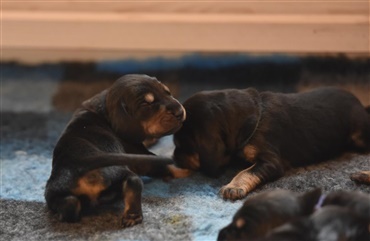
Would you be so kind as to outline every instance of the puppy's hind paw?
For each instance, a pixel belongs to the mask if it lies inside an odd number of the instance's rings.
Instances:
[[[366,184],[370,185],[370,171],[363,171],[355,173],[354,173],[350,175],[350,179],[353,181],[354,181],[358,183]]]
[[[81,209],[81,204],[78,198],[74,196],[68,196],[64,198],[59,202],[58,211],[58,219],[62,222],[68,222],[72,223],[77,222],[81,219],[80,213]]]
[[[121,223],[121,225],[124,229],[125,228],[131,227],[137,224],[142,223],[143,218],[141,214],[125,214],[127,215],[123,215]]]
[[[244,198],[247,194],[247,193],[244,189],[236,187],[231,187],[233,186],[226,185],[220,189],[219,193],[224,200],[229,200],[233,201],[238,200]]]

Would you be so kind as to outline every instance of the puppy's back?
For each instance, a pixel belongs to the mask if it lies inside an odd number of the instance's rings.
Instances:
[[[269,132],[265,134],[270,142],[280,148],[282,159],[287,160],[291,166],[300,166],[332,158],[351,148],[355,144],[351,139],[354,135],[358,140],[358,142],[366,142],[370,141],[365,140],[370,133],[370,116],[356,97],[350,93],[341,89],[332,87],[325,87],[302,93],[285,94],[268,92],[262,92],[261,95],[266,110],[265,120],[268,120],[268,128]]]

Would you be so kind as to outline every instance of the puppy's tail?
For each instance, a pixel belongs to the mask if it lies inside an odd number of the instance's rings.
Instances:
[[[83,161],[84,163],[79,171],[83,173],[100,168],[108,167],[113,166],[128,166],[141,174],[141,170],[151,170],[160,169],[174,163],[172,159],[165,157],[152,155],[132,154],[108,153],[104,153],[99,155],[100,154],[90,157],[86,157]]]

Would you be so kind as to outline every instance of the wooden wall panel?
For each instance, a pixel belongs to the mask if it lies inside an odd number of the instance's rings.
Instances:
[[[335,1],[331,0],[317,1],[270,1],[266,0],[256,1],[173,1],[119,2],[89,1],[89,3],[78,1],[30,1],[4,1],[2,3],[2,41],[3,59],[22,58],[22,56],[14,56],[22,50],[58,50],[61,54],[63,50],[79,51],[145,51],[186,52],[193,51],[216,52],[291,53],[348,53],[369,54],[369,1]]]

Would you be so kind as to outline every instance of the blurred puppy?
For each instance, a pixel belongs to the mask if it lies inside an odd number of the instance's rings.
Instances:
[[[370,210],[370,195],[359,192],[345,191],[339,191],[320,196],[321,191],[317,189],[306,193],[298,195],[292,192],[283,190],[277,190],[259,194],[247,200],[239,211],[234,215],[232,223],[220,231],[218,240],[252,240],[265,241],[280,240],[293,241],[297,240],[318,241],[324,241],[369,240]],[[302,210],[298,212],[296,210]]]
[[[253,240],[262,237],[271,230],[285,223],[303,216],[307,216],[313,212],[314,208],[320,197],[321,193],[321,189],[315,189],[315,190],[302,194],[297,194],[291,191],[285,190],[277,190],[261,193],[247,199],[241,208],[236,213],[234,216],[231,224],[224,228],[219,232],[218,241],[235,240]]]
[[[229,164],[234,162],[249,164],[249,168],[238,173],[229,184],[221,188],[220,193],[224,199],[234,200],[243,198],[258,185],[274,180],[282,176],[288,168],[316,163],[336,156],[347,150],[354,149],[361,151],[370,150],[370,115],[357,98],[348,92],[335,88],[326,87],[303,93],[293,94],[287,94],[267,92],[259,92],[252,88],[240,90],[232,89],[217,91],[206,91],[195,94],[183,103],[188,114],[187,119],[180,130],[174,136],[174,142],[176,146],[174,153],[174,160],[179,167],[201,171],[210,176],[218,177]]]
[[[306,217],[284,225],[273,230],[264,238],[257,240],[262,241],[276,241],[280,240],[289,241],[362,241],[370,240],[369,226],[369,222],[361,218],[350,209],[336,206],[326,206],[319,210],[309,217]]]
[[[351,210],[357,215],[366,220],[370,222],[370,195],[362,192],[356,191],[348,191],[340,190],[342,191],[338,191],[332,192],[327,195],[323,201],[322,206],[328,206],[333,205],[347,208]]]
[[[122,227],[128,227],[142,222],[141,196],[142,182],[138,175],[143,175],[157,177],[180,177],[187,173],[175,168],[170,158],[156,156],[147,150],[142,143],[147,138],[156,138],[173,133],[179,129],[185,119],[185,111],[182,105],[172,97],[169,89],[155,78],[144,75],[126,75],[119,79],[108,89],[86,101],[82,105],[76,112],[59,139],[54,149],[51,175],[46,185],[45,196],[48,207],[59,216],[60,221],[75,222],[79,220],[83,211],[115,196],[122,198],[125,205],[122,220]]]
[[[306,217],[284,225],[273,230],[264,238],[260,241],[284,240],[289,241],[301,240],[314,241],[319,241],[323,240],[328,241],[355,241],[370,240],[370,195],[364,193],[351,191],[337,191],[328,194],[324,199],[322,203],[322,207],[316,212],[309,217]]]

